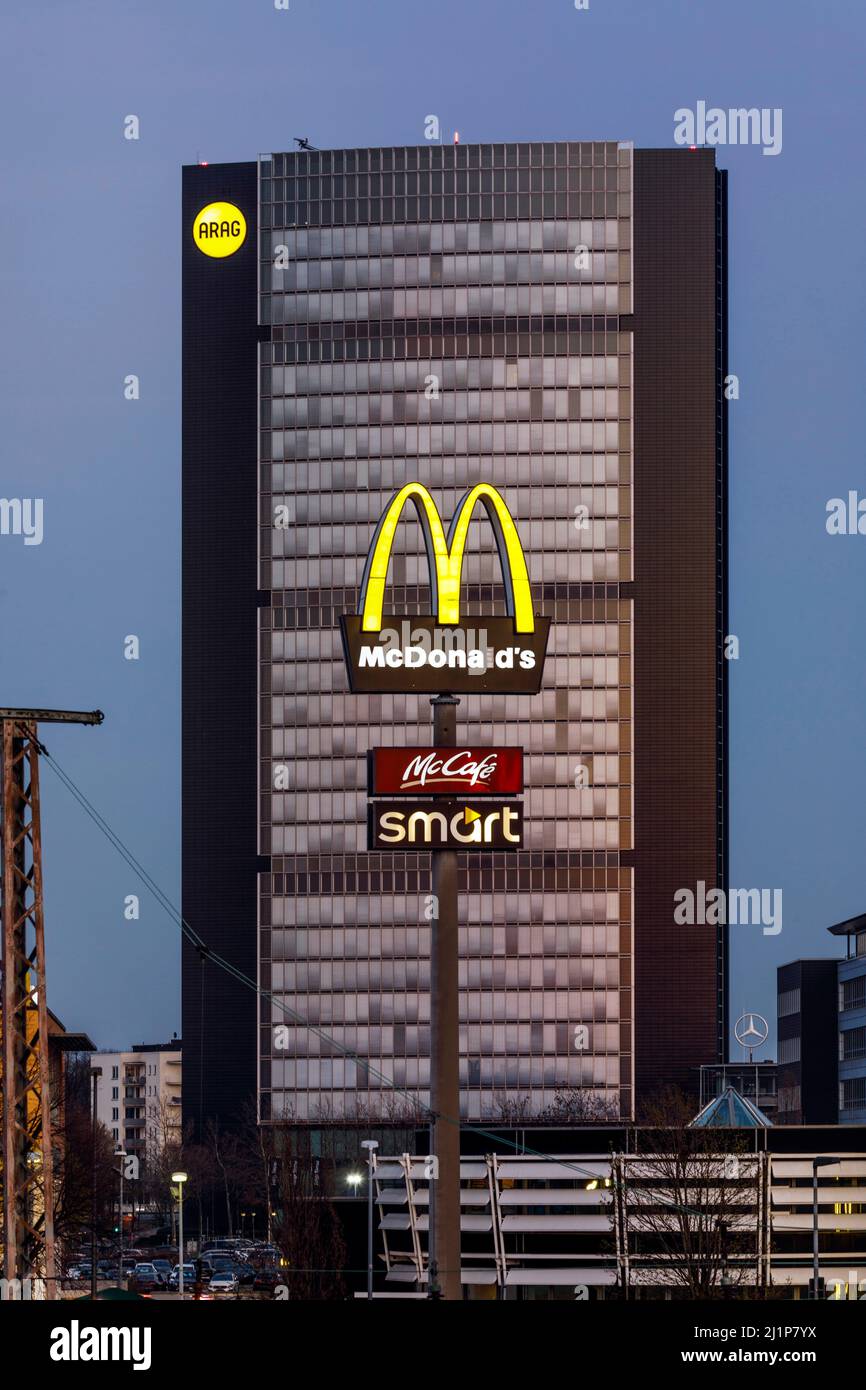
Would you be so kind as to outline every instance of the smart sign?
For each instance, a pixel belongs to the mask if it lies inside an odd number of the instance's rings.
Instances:
[[[368,789],[370,795],[437,795],[442,794],[479,796],[520,794],[523,790],[523,754],[520,748],[453,748],[406,747],[373,749],[368,755]]]
[[[368,849],[373,850],[439,849],[482,850],[520,849],[523,843],[522,802],[496,802],[468,799],[423,802],[415,801],[381,801],[368,803]]]
[[[242,245],[246,237],[247,226],[244,214],[232,203],[218,201],[205,206],[195,217],[193,225],[193,238],[199,249],[206,255],[213,258],[224,258],[236,252]]]
[[[413,481],[402,488],[389,502],[376,528],[363,575],[359,615],[343,616],[341,624],[350,688],[357,693],[537,693],[540,689],[550,621],[534,615],[525,557],[513,519],[499,492],[487,483],[478,484],[463,496],[453,516],[447,538],[435,501],[423,485]],[[417,618],[383,616],[384,592],[396,529],[407,502],[415,506],[425,539],[434,615]],[[477,503],[484,505],[495,536],[505,589],[508,617],[460,618],[460,590],[464,552],[470,522]]]

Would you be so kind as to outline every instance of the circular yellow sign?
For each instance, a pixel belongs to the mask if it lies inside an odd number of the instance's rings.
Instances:
[[[193,226],[193,236],[196,244],[203,253],[213,258],[224,258],[236,252],[244,242],[247,230],[245,217],[239,208],[229,202],[214,202],[204,207],[195,218]]]

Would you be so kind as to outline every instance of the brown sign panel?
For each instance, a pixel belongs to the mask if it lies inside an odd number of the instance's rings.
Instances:
[[[523,842],[522,802],[503,801],[496,803],[481,798],[476,801],[468,799],[444,801],[383,801],[368,803],[368,849],[373,850],[416,850],[423,849],[488,850],[520,849]]]
[[[523,750],[519,748],[434,748],[427,747],[378,748],[368,752],[368,788],[370,795],[462,795],[470,797],[519,794],[523,792]]]
[[[343,644],[351,691],[358,693],[479,694],[538,694],[541,684],[550,623],[550,619],[535,617],[535,630],[530,633],[516,632],[512,618],[478,617],[444,627],[431,617],[406,618],[384,617],[380,631],[363,632],[359,615],[341,617]]]

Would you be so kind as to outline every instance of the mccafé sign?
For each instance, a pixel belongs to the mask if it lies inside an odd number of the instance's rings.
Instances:
[[[404,747],[373,749],[368,755],[368,791],[371,796],[419,795],[515,795],[523,792],[523,756],[520,748],[455,748]]]
[[[362,580],[359,613],[340,619],[350,687],[356,693],[537,693],[540,689],[550,621],[534,615],[526,562],[515,524],[501,495],[490,484],[480,483],[464,495],[454,513],[447,536],[435,502],[424,485],[413,481],[396,493],[383,513],[373,537]],[[430,617],[412,618],[383,615],[385,586],[396,530],[407,502],[415,506],[425,540],[434,612]],[[506,596],[507,617],[460,618],[460,593],[463,559],[470,521],[478,501],[485,507],[496,541]]]
[[[420,802],[368,802],[368,846],[369,850],[445,849],[476,850],[520,849],[523,842],[523,824],[522,803],[478,801],[473,800]]]

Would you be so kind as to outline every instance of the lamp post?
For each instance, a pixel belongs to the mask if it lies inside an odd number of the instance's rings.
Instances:
[[[819,1236],[818,1213],[818,1169],[823,1167],[836,1166],[841,1162],[837,1157],[817,1156],[812,1159],[813,1200],[813,1298],[817,1300],[819,1296]]]
[[[373,1172],[374,1154],[378,1147],[378,1141],[372,1140],[363,1141],[361,1146],[367,1150],[368,1176],[368,1239],[367,1262],[367,1297],[369,1301],[373,1298]]]
[[[185,1171],[177,1171],[171,1174],[172,1182],[177,1185],[178,1208],[178,1249],[179,1253],[178,1284],[179,1296],[182,1301],[184,1294],[184,1252],[183,1229],[183,1185],[189,1177]]]
[[[119,1212],[118,1216],[119,1248],[119,1268],[121,1284],[123,1280],[123,1199],[124,1165],[127,1155],[121,1143],[115,1151],[115,1158],[119,1160]]]
[[[91,1299],[95,1299],[97,1291],[97,1183],[96,1179],[97,1157],[97,1100],[99,1079],[102,1074],[102,1068],[90,1066],[90,1073],[92,1093],[91,1107],[92,1174],[91,1213]]]

